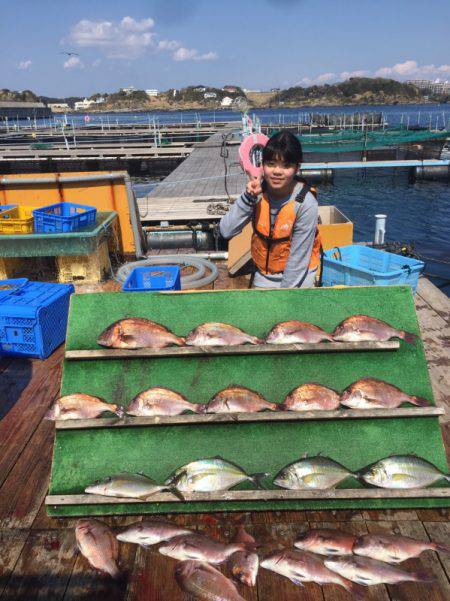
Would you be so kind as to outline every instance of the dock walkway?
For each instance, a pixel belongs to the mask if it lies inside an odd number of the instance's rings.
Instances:
[[[231,125],[212,135],[204,142],[198,144],[187,158],[147,196],[137,199],[142,222],[214,220],[218,220],[218,216],[210,213],[207,207],[212,203],[226,201],[229,197],[234,198],[242,192],[247,182],[247,177],[239,165],[238,154],[239,140],[230,138],[235,128]],[[227,136],[227,145],[222,146],[223,136]],[[221,156],[221,149],[223,154],[228,156]]]
[[[42,418],[59,394],[61,371],[64,350],[61,346],[47,361],[0,359],[0,601],[187,601],[192,600],[180,591],[172,575],[176,561],[160,555],[154,547],[146,550],[135,545],[121,544],[120,560],[127,577],[116,582],[92,569],[76,549],[74,531],[75,519],[55,519],[47,517],[43,503],[48,487],[55,424]],[[299,533],[311,527],[332,527],[356,534],[391,532],[446,544],[450,541],[450,509],[416,510],[289,511],[174,515],[170,519],[224,541],[232,538],[240,521],[244,521],[248,530],[265,549],[289,546]],[[450,300],[427,280],[421,278],[415,300],[436,402],[446,410],[441,423],[448,461],[450,454]],[[421,570],[436,579],[434,584],[408,583],[392,586],[369,587],[364,598],[368,601],[447,601],[450,597],[450,557],[428,551],[419,558],[407,561],[401,566],[410,571]],[[311,583],[301,590],[287,579],[262,569],[255,588],[238,587],[247,601],[292,601],[303,598],[313,601],[351,601],[352,596],[332,584],[322,587]],[[225,264],[219,264],[219,277],[214,284],[214,289],[247,288],[246,278],[228,278]],[[116,529],[141,520],[141,516],[115,516],[102,519]],[[78,286],[77,293],[117,289],[115,281],[100,285]]]

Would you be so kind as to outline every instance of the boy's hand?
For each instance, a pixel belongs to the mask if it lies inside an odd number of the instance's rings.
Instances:
[[[255,197],[259,196],[262,192],[262,187],[261,178],[259,177],[255,177],[249,181],[246,187],[246,193],[250,195]]]

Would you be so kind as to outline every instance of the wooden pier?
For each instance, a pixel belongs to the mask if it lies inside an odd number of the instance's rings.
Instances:
[[[65,348],[61,347],[46,361],[3,358],[0,362],[0,584],[0,601],[92,601],[106,598],[113,601],[191,601],[179,589],[172,575],[176,561],[158,553],[155,547],[147,549],[122,543],[120,547],[120,561],[126,577],[119,581],[114,581],[91,568],[76,548],[74,532],[75,519],[53,519],[46,515],[44,500],[47,493],[55,424],[42,418],[59,394],[61,368]],[[450,510],[417,509],[413,510],[291,511],[174,515],[168,519],[223,541],[230,541],[242,520],[261,546],[261,553],[291,545],[298,534],[312,527],[331,527],[355,534],[392,532],[428,541],[450,544]],[[448,458],[450,462],[450,300],[426,279],[420,279],[415,301],[436,402],[445,412],[440,421]],[[365,599],[369,601],[447,601],[450,597],[450,559],[427,550],[420,558],[407,561],[402,565],[407,571],[422,570],[435,579],[433,584],[411,583],[367,588]],[[249,601],[292,601],[303,598],[313,601],[351,601],[352,597],[337,586],[308,584],[303,590],[282,577],[261,568],[255,589],[239,586],[241,595]],[[219,277],[211,288],[218,289],[241,288],[249,284],[244,277],[229,279],[225,264],[219,264]],[[116,530],[143,518],[137,516],[100,518]],[[77,285],[77,293],[117,289],[118,285],[111,281],[101,285]]]

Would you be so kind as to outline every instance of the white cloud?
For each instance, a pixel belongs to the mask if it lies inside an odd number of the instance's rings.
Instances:
[[[219,56],[214,52],[210,52],[202,54],[201,55],[197,49],[188,49],[183,47],[179,47],[172,55],[173,60],[178,61],[194,60],[195,61],[203,61],[216,60]]]
[[[167,50],[171,51],[175,50],[181,46],[181,43],[175,40],[162,40],[158,42],[158,49],[161,50]]]
[[[319,75],[317,78],[317,82],[320,83],[325,83],[329,81],[333,80],[337,78],[337,75],[334,73],[330,72]]]
[[[24,60],[26,61],[21,61],[18,66],[18,69],[23,70],[27,70],[32,65],[32,61],[30,60]]]
[[[172,53],[172,58],[177,61],[193,60],[198,61],[217,60],[217,54],[213,52],[201,54],[198,50],[184,48],[180,41],[163,39],[158,41],[155,29],[155,21],[151,18],[136,20],[129,16],[125,16],[119,21],[94,21],[87,19],[83,19],[74,25],[71,30],[68,41],[80,47],[98,48],[107,58],[120,59],[137,59],[148,51],[166,51]]]
[[[154,46],[154,20],[149,18],[138,21],[126,15],[120,22],[106,21],[93,21],[86,19],[79,21],[70,31],[70,41],[81,47],[97,47],[109,58],[136,58],[140,56],[149,48]]]
[[[363,77],[369,75],[369,71],[365,70],[356,70],[354,71],[344,71],[340,73],[340,78],[342,78],[342,80],[346,80],[351,78],[354,77]]]
[[[419,65],[417,61],[413,60],[407,60],[402,63],[398,63],[390,67],[381,67],[373,74],[378,77],[389,77],[405,79],[418,78],[431,78],[443,76],[450,76],[450,65],[444,64],[445,65],[435,66],[434,64],[426,65]]]
[[[66,69],[71,69],[76,68],[83,69],[84,65],[80,58],[75,56],[71,56],[68,60],[64,62],[63,67]]]

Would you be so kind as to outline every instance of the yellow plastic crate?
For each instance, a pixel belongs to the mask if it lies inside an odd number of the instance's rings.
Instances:
[[[33,233],[34,227],[33,211],[35,207],[25,206],[19,206],[0,213],[0,234],[28,234]]]

